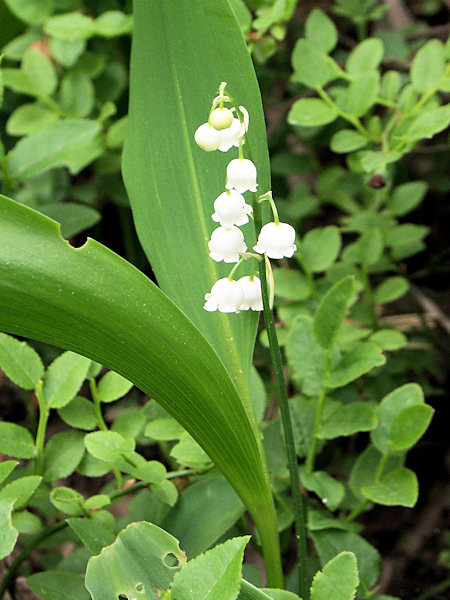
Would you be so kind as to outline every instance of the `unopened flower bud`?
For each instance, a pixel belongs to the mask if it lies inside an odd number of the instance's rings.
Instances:
[[[252,211],[252,207],[245,203],[245,199],[240,193],[235,190],[228,190],[218,196],[214,203],[214,211],[212,218],[214,221],[219,222],[222,227],[230,228],[234,225],[241,226],[249,222],[249,215]]]
[[[260,279],[257,277],[243,276],[238,281],[244,293],[244,299],[240,307],[241,310],[246,310],[250,309],[254,311],[259,311],[263,310],[263,305]]]
[[[230,127],[233,121],[233,114],[231,110],[227,108],[216,108],[211,113],[208,121],[211,126],[218,130],[222,130],[226,129]]]
[[[280,259],[284,257],[290,258],[297,248],[295,244],[295,230],[291,225],[284,223],[276,223],[272,222],[263,226],[258,237],[257,243],[254,247],[255,251],[262,254],[266,254],[269,258],[276,259]]]
[[[239,309],[244,299],[244,292],[238,282],[227,278],[221,278],[213,286],[210,293],[205,294],[205,302],[204,309],[210,312],[217,310],[224,313],[239,312]]]
[[[226,263],[237,262],[240,258],[239,254],[245,252],[247,247],[244,241],[244,237],[241,231],[237,227],[233,226],[231,228],[219,227],[213,231],[208,247],[210,251],[209,256],[218,262],[223,261]]]
[[[227,167],[227,178],[226,189],[236,189],[240,194],[248,190],[254,192],[257,190],[257,173],[256,168],[252,161],[248,159],[241,159],[237,158],[232,160]]]
[[[196,131],[194,137],[196,142],[203,150],[208,151],[213,151],[218,149],[222,141],[221,133],[216,129],[207,123],[203,123]]]

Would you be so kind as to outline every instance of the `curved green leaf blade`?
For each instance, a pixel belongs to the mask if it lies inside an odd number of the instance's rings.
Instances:
[[[211,218],[214,200],[224,189],[226,164],[238,155],[235,148],[226,153],[202,151],[194,142],[194,132],[208,117],[210,106],[221,81],[227,81],[229,93],[250,112],[249,140],[258,173],[260,193],[269,190],[269,164],[264,119],[258,86],[248,50],[228,1],[178,0],[135,0],[134,5],[134,22],[129,117],[123,164],[124,177],[132,208],[138,235],[162,289],[189,317],[211,343],[229,370],[247,407],[251,411],[247,384],[256,328],[257,316],[249,311],[238,316],[219,313],[210,314],[203,310],[204,297],[215,281],[229,273],[230,265],[217,263],[208,256],[207,242],[217,225]],[[243,228],[247,245],[250,249],[255,244],[252,223]],[[241,275],[256,267],[253,263],[242,267]]]
[[[74,249],[58,235],[58,225],[45,217],[0,195],[0,330],[36,339],[71,350],[106,365],[151,395],[185,427],[222,471],[246,504],[258,527],[268,560],[277,572],[278,541],[275,516],[264,461],[253,426],[234,385],[216,353],[189,319],[143,274],[111,251],[91,239],[82,248]]]

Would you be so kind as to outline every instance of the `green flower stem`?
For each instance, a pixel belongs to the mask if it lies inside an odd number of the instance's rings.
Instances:
[[[278,225],[280,224],[278,212],[275,203],[273,199],[272,193],[273,192],[269,191],[259,197],[259,201],[260,203],[265,200],[268,200],[270,204],[274,219],[275,224]]]
[[[43,471],[44,461],[43,457],[46,431],[50,410],[45,400],[43,392],[43,383],[40,379],[35,388],[35,394],[38,401],[39,409],[39,420],[35,443],[36,449],[36,460],[35,471],[37,475],[42,475]]]
[[[308,453],[305,465],[305,472],[308,474],[312,473],[314,469],[314,464],[318,440],[317,435],[321,424],[323,408],[326,396],[326,385],[329,375],[331,355],[329,350],[326,351],[325,368],[322,384],[318,398],[317,403],[314,426],[312,443]]]
[[[316,90],[319,95],[329,106],[335,110],[338,115],[349,122],[363,135],[369,139],[373,139],[372,135],[362,124],[358,117],[353,116],[340,108],[329,95],[322,87],[318,86]]]
[[[90,376],[89,381],[90,389],[94,404],[94,409],[98,424],[99,428],[103,431],[108,431],[108,428],[104,420],[101,407],[101,403],[100,399],[98,395],[96,383],[94,378]],[[120,472],[117,468],[112,468],[116,481],[117,486],[119,489],[122,487],[123,481],[122,476]]]
[[[241,257],[238,262],[234,265],[229,274],[228,277],[229,280],[232,280],[234,275],[236,271],[242,263],[246,260],[245,257]]]

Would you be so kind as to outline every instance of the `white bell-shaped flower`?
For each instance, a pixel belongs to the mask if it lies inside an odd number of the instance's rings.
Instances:
[[[263,305],[260,279],[255,276],[243,276],[238,281],[244,293],[244,299],[240,307],[241,310],[246,310],[250,309],[254,311],[259,311],[263,310]]]
[[[210,312],[217,310],[221,312],[228,313],[234,312],[238,313],[241,305],[244,299],[244,292],[241,286],[237,281],[226,278],[221,278],[213,286],[210,293],[205,294],[206,303],[204,305],[204,309]]]
[[[212,214],[212,218],[215,222],[219,222],[222,227],[229,228],[234,225],[241,226],[249,222],[249,216],[252,211],[252,207],[246,203],[244,198],[240,193],[235,190],[228,190],[218,196],[214,203],[214,208],[215,212]]]
[[[248,190],[253,192],[257,192],[257,173],[256,168],[252,161],[248,159],[241,159],[237,158],[232,160],[227,167],[227,176],[226,189],[236,189],[240,194]]]
[[[222,142],[222,132],[209,125],[207,122],[198,127],[194,135],[194,138],[196,142],[203,150],[208,151],[212,151],[217,150]]]
[[[257,243],[254,247],[255,251],[262,254],[266,254],[269,258],[276,259],[280,259],[284,257],[290,258],[297,248],[295,244],[295,230],[291,225],[284,223],[276,223],[272,222],[263,226],[258,237]]]
[[[247,247],[244,241],[244,237],[241,231],[237,227],[233,226],[229,228],[219,227],[213,231],[208,247],[210,251],[209,256],[218,262],[223,260],[226,263],[237,262],[240,258],[239,254],[245,252]]]
[[[226,129],[221,130],[222,141],[218,149],[223,152],[228,151],[232,146],[239,147],[240,141],[248,130],[249,122],[249,115],[247,110],[243,106],[239,106],[244,118],[243,123],[237,118],[233,119],[231,126]]]

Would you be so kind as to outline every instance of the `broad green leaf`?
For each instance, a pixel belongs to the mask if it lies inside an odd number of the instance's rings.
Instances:
[[[74,70],[69,72],[62,78],[60,92],[61,105],[65,113],[71,117],[88,117],[94,107],[95,95],[95,91],[91,80],[87,74],[80,70]]]
[[[354,349],[347,353],[336,366],[332,370],[327,381],[327,386],[331,388],[341,387],[365,374],[374,368],[385,364],[386,360],[379,346],[373,342],[363,342]]]
[[[409,290],[409,282],[404,277],[398,276],[394,276],[386,279],[378,286],[374,293],[374,300],[378,303],[387,303],[392,302],[403,296]]]
[[[0,422],[0,451],[9,456],[13,456],[17,458],[32,458],[35,453],[35,448],[34,441],[29,431],[23,427],[10,422]]]
[[[309,14],[305,24],[305,33],[306,39],[314,45],[320,50],[325,53],[329,53],[335,48],[338,39],[338,35],[336,27],[332,20],[320,9],[314,8]]]
[[[103,376],[98,385],[97,392],[100,400],[104,403],[110,403],[122,397],[127,394],[133,385],[133,384],[120,375],[112,371],[110,371]]]
[[[162,523],[162,527],[178,539],[189,559],[193,558],[210,547],[219,537],[226,533],[245,511],[244,505],[229,484],[224,478],[196,482],[187,488],[174,507],[167,515]]]
[[[341,246],[341,235],[339,229],[335,226],[328,226],[321,228],[317,228],[310,231],[303,237],[301,248],[301,263],[312,272],[320,272],[325,271],[331,267],[339,254]]]
[[[0,491],[0,500],[15,500],[14,510],[20,510],[24,508],[42,481],[42,477],[34,475],[30,475],[16,479],[10,483],[6,484]]]
[[[9,135],[16,136],[21,136],[30,134],[58,120],[58,114],[54,111],[38,103],[32,103],[28,104],[23,104],[14,111],[9,118],[6,125],[6,129]]]
[[[393,506],[397,505],[411,507],[415,505],[418,495],[418,485],[417,478],[414,472],[406,468],[399,468],[385,474],[378,482],[362,487],[361,491],[364,496],[370,500],[376,503],[389,506]]]
[[[342,97],[341,101],[346,111],[358,117],[365,115],[368,110],[375,104],[380,85],[379,74],[377,71],[368,71],[358,76],[348,87]]]
[[[315,335],[318,342],[322,347],[329,350],[332,348],[339,330],[344,320],[354,289],[354,277],[348,276],[335,284],[323,297],[317,309],[314,317],[313,326]]]
[[[102,13],[94,22],[93,27],[95,34],[105,37],[114,37],[126,34],[131,32],[133,24],[133,19],[132,15],[128,15],[118,10],[110,10]]]
[[[0,333],[0,367],[11,381],[23,389],[30,390],[34,388],[42,376],[44,371],[42,362],[36,351],[29,345],[25,342],[20,341],[11,336]]]
[[[14,500],[12,501],[8,499],[0,500],[0,559],[7,557],[12,552],[18,536],[18,531],[13,527],[11,517],[14,506]]]
[[[54,38],[72,41],[89,38],[94,32],[94,22],[92,18],[79,12],[72,12],[53,16],[45,21],[44,32],[48,35]]]
[[[407,345],[407,339],[405,335],[399,331],[392,329],[383,329],[376,332],[370,336],[369,340],[374,342],[378,344],[382,350],[396,350],[403,347]]]
[[[346,69],[350,75],[357,77],[362,74],[377,69],[384,55],[384,49],[383,42],[377,38],[369,38],[360,43],[353,49],[348,58],[346,64]]]
[[[303,39],[299,39],[295,45],[292,55],[292,63],[294,70],[293,79],[306,85],[313,88],[322,87],[337,76],[332,67],[328,57],[314,45],[311,41]]]
[[[294,323],[290,331],[286,347],[287,357],[294,379],[296,380],[304,394],[313,396],[318,395],[324,375],[326,355],[325,350],[317,343],[314,331],[312,318],[301,314]]]
[[[324,471],[316,471],[309,474],[302,470],[301,475],[301,481],[307,490],[315,492],[320,497],[321,501],[329,510],[333,511],[339,506],[343,499],[345,494],[345,489],[343,484]]]
[[[20,140],[10,153],[9,168],[12,177],[22,180],[33,176],[58,166],[67,166],[72,173],[77,172],[92,160],[92,156],[87,150],[100,131],[101,127],[98,122],[78,119],[69,119],[51,124]]]
[[[233,600],[238,596],[241,582],[241,573],[244,550],[251,536],[237,538],[233,538],[190,561],[180,570],[175,574],[171,588],[171,597],[175,600],[221,600],[225,599]]]
[[[367,137],[355,130],[347,129],[342,129],[334,134],[330,142],[330,146],[334,153],[348,153],[365,147],[369,142]]]
[[[384,454],[387,450],[391,441],[391,433],[393,422],[403,409],[411,406],[423,404],[424,402],[423,393],[421,387],[417,384],[405,384],[384,397],[382,401],[376,410],[379,421],[377,428],[371,432],[371,438],[372,442],[379,451]]]
[[[68,351],[61,354],[51,363],[46,372],[44,378],[43,394],[47,403],[50,408],[61,408],[68,404],[76,395],[85,379],[90,365],[90,360],[77,354]]]
[[[97,523],[91,519],[87,519],[78,517],[67,518],[67,523],[80,539],[92,555],[99,554],[104,547],[110,545],[115,541],[115,534],[107,528]]]
[[[47,16],[52,13],[53,5],[53,0],[39,0],[39,3],[34,0],[4,0],[11,12],[22,21],[30,25],[41,25]]]
[[[79,493],[70,487],[61,486],[53,489],[50,493],[49,498],[52,504],[59,510],[71,516],[77,516],[83,513],[84,497]]]
[[[10,460],[5,460],[0,463],[0,483],[2,483],[9,475],[19,463],[18,461]]]
[[[0,196],[0,330],[33,338],[81,353],[117,372],[155,399],[189,431],[233,485],[250,511],[258,527],[269,561],[275,563],[277,552],[277,530],[263,454],[257,440],[257,433],[231,379],[214,350],[192,323],[165,295],[140,272],[100,244],[90,240],[81,248],[74,249],[58,235],[57,225],[40,214]],[[34,451],[33,440],[27,431],[16,426],[31,442],[23,458],[30,458]],[[274,566],[271,576],[277,585],[281,585]]]
[[[427,184],[423,181],[412,181],[400,185],[395,188],[388,204],[389,211],[396,216],[403,216],[418,206],[425,196],[427,189]]]
[[[69,571],[57,570],[48,570],[43,572],[34,574],[26,578],[27,585],[43,600],[89,600],[89,595],[85,588],[82,576]]]
[[[289,269],[277,268],[273,270],[275,296],[278,297],[289,300],[304,300],[310,296],[311,292],[311,288],[305,275],[299,271],[294,269]]]
[[[420,93],[424,93],[437,88],[445,70],[445,61],[444,46],[440,40],[436,39],[431,39],[422,46],[417,52],[411,64],[411,81],[415,89]]]
[[[368,589],[373,586],[378,578],[380,562],[380,556],[376,549],[368,543],[365,539],[354,533],[330,529],[326,530],[310,532],[312,537],[322,565],[323,566],[341,552],[346,551],[353,552],[356,556],[360,580],[361,584],[358,589],[357,595],[363,595],[359,593],[363,585]]]
[[[64,477],[68,477],[77,467],[81,460],[84,453],[84,443],[82,432],[71,431],[69,432],[61,432],[52,436],[45,446],[44,457],[44,481],[51,482]]]
[[[342,552],[327,563],[314,577],[311,587],[311,600],[329,600],[337,597],[341,600],[353,600],[359,583],[357,561],[354,554],[350,552]]]
[[[316,436],[320,439],[332,439],[342,436],[348,436],[360,431],[368,431],[375,428],[377,424],[377,418],[373,408],[365,402],[356,402],[344,405],[332,403],[331,410],[325,410],[329,407],[326,406],[319,431]]]
[[[212,100],[221,81],[227,82],[229,93],[249,111],[251,123],[248,134],[261,193],[270,189],[269,163],[264,119],[258,85],[246,44],[227,0],[215,0],[214,8],[203,0],[189,0],[185,2],[135,0],[134,5],[134,23],[130,81],[130,106],[123,160],[123,172],[138,235],[161,288],[188,316],[213,346],[229,371],[250,414],[251,410],[248,389],[249,370],[258,316],[249,311],[238,316],[203,311],[204,297],[217,279],[229,274],[229,267],[223,263],[217,263],[208,256],[207,242],[216,225],[211,218],[214,200],[223,188],[227,163],[238,154],[236,149],[229,152],[203,152],[194,141],[195,130],[207,120]],[[242,229],[249,249],[254,245],[254,229],[251,223]],[[242,275],[254,268],[254,264],[243,267]]]
[[[361,491],[362,487],[373,483],[377,469],[382,458],[381,454],[373,445],[369,445],[364,451],[360,453],[353,466],[350,474],[349,485],[352,492],[357,498],[363,499],[364,497]],[[396,469],[402,466],[403,457],[399,454],[390,455],[384,468],[385,471]]]
[[[98,425],[94,405],[93,403],[85,398],[78,396],[76,396],[69,404],[57,411],[63,421],[72,427],[87,430],[92,430]]]
[[[392,423],[391,434],[391,446],[394,450],[401,451],[407,450],[417,443],[427,429],[433,416],[434,411],[431,406],[424,404],[418,404],[404,408],[396,417]]]
[[[41,50],[35,48],[31,48],[25,52],[22,63],[22,70],[28,78],[37,94],[41,96],[51,96],[55,90],[58,82],[56,71],[51,60],[46,57]]]
[[[335,109],[322,100],[317,98],[304,98],[296,101],[290,110],[288,116],[288,121],[291,125],[306,127],[312,126],[312,127],[324,125],[332,122],[339,116]]]
[[[416,141],[422,139],[428,139],[447,128],[450,123],[450,105],[447,105],[429,110],[421,111],[410,124],[404,136],[409,141]]]
[[[87,567],[85,585],[94,600],[109,600],[123,596],[130,598],[136,597],[144,599],[158,599],[157,589],[167,589],[171,584],[173,578],[179,567],[186,564],[186,558],[184,553],[180,548],[177,540],[169,534],[155,525],[147,522],[131,523],[127,528],[121,531],[113,544],[103,549],[99,555],[91,558]]]
[[[147,425],[145,429],[144,435],[154,440],[168,441],[172,440],[179,439],[184,431],[183,427],[174,419],[169,417],[170,418],[162,418],[154,420]]]
[[[39,212],[40,212],[61,224],[61,235],[67,239],[72,237],[96,224],[101,218],[100,213],[88,206],[71,202],[53,202],[39,206]]]

